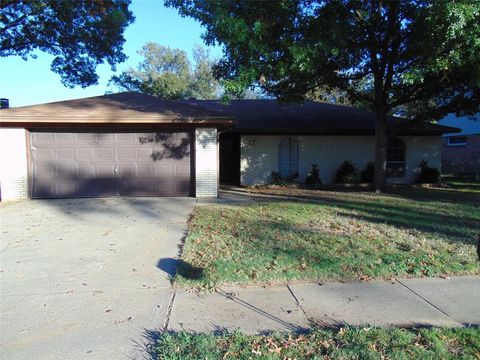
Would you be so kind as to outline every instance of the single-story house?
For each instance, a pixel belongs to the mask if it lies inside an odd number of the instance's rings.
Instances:
[[[278,171],[282,176],[297,172],[300,180],[304,179],[312,163],[319,164],[321,179],[326,183],[331,182],[336,170],[344,160],[350,160],[361,170],[374,156],[374,113],[354,108],[310,102],[299,105],[282,105],[273,100],[234,100],[225,105],[219,101],[199,100],[168,101],[137,93],[127,92],[109,95],[0,110],[0,183],[2,199],[130,196],[217,196],[220,182],[241,185],[263,184],[269,181],[272,171]],[[427,159],[431,166],[440,167],[441,135],[458,129],[437,125],[416,126],[405,120],[391,117],[388,125],[397,130],[389,146],[388,156],[389,182],[411,183],[421,159]]]
[[[442,172],[445,174],[475,176],[480,176],[480,113],[472,117],[458,117],[454,114],[450,114],[438,122],[439,124],[457,128],[461,130],[460,132],[446,133],[442,135]]]

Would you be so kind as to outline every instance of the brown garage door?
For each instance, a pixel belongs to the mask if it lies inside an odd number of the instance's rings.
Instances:
[[[191,149],[190,134],[185,132],[126,133],[116,132],[92,133],[82,132],[30,132],[31,156],[30,164],[31,188],[31,197],[37,198],[101,197],[106,196],[187,196],[191,194],[191,183],[190,178],[191,166],[190,155]]]

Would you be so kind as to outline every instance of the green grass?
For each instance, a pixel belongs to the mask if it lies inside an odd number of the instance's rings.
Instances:
[[[221,359],[386,359],[480,359],[480,330],[474,328],[464,329],[414,329],[347,328],[338,330],[316,330],[306,335],[293,335],[279,334],[259,336],[253,336],[245,335],[239,332],[218,336],[210,334],[189,334],[184,332],[175,334],[164,333],[160,335],[153,348],[153,356],[159,359],[206,359],[210,360]]]
[[[277,196],[288,194],[295,197],[288,200],[271,200],[252,205],[224,207],[214,206],[197,207],[194,212],[184,249],[183,260],[174,279],[177,285],[188,286],[212,287],[222,284],[263,284],[293,281],[325,281],[401,277],[418,277],[454,274],[480,274],[476,251],[477,237],[480,231],[480,194],[466,192],[400,187],[389,189],[389,194],[377,195],[367,192],[347,192],[292,189],[259,189],[255,191]]]
[[[451,189],[453,189],[457,191],[468,192],[480,194],[480,181],[476,181],[473,179],[451,178],[446,178],[445,180],[445,184]]]

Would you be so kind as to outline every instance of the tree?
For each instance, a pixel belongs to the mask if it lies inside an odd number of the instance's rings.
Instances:
[[[386,178],[386,162],[387,140],[395,133],[387,124],[388,115],[401,112],[416,121],[427,121],[440,118],[450,112],[464,114],[478,111],[480,94],[480,2],[468,1],[413,0],[409,1],[311,0],[248,1],[166,0],[166,5],[178,9],[181,15],[193,17],[205,27],[204,41],[209,45],[223,44],[224,56],[215,69],[215,74],[236,84],[226,89],[232,92],[256,84],[282,101],[303,101],[310,92],[320,87],[337,90],[348,95],[348,100],[355,104],[360,102],[376,113],[375,130],[375,165],[374,186],[377,191],[383,190]]]
[[[111,82],[119,88],[123,90],[136,91],[166,99],[183,99],[194,97],[201,99],[212,99],[216,97],[218,83],[215,79],[212,73],[213,60],[210,59],[208,51],[199,45],[194,48],[193,55],[195,61],[195,65],[193,69],[186,52],[179,49],[172,49],[168,47],[151,42],[144,45],[138,53],[144,58],[139,64],[136,69],[130,68],[125,71],[118,76],[113,76]]]
[[[305,94],[305,98],[309,100],[317,101],[319,102],[332,104],[346,106],[354,106],[349,100],[348,94],[344,91],[342,91],[336,88],[329,88],[325,86],[321,86]]]
[[[200,45],[196,44],[193,50],[193,56],[195,64],[193,75],[192,88],[193,96],[200,99],[213,99],[217,97],[218,87],[219,85],[213,74],[212,69],[215,63],[210,57],[209,52],[205,48]]]
[[[105,61],[109,63],[114,71],[116,64],[124,61],[127,57],[122,53],[124,41],[123,33],[126,27],[134,21],[134,16],[128,9],[131,0],[83,0],[79,1],[71,0],[0,0],[0,57],[20,56],[25,60],[29,57],[36,57],[34,51],[39,50],[54,55],[54,59],[51,65],[51,70],[59,74],[64,85],[70,87],[78,85],[85,87],[97,83],[96,67]]]
[[[174,49],[151,42],[144,45],[137,53],[144,58],[139,64],[136,69],[130,68],[123,72],[118,76],[113,76],[110,81],[122,90],[135,91],[168,99],[180,99],[190,97],[190,77],[191,73],[189,60],[186,52],[179,49]]]

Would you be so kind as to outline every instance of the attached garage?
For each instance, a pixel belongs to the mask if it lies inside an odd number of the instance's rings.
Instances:
[[[190,132],[152,132],[148,133],[118,132],[69,132],[31,131],[30,136],[30,156],[31,198],[56,198],[122,196],[188,196],[193,195],[191,176],[192,161],[190,156],[192,147]]]
[[[0,115],[0,151],[3,157],[0,166],[0,185],[3,200],[26,197],[37,198],[64,198],[130,196],[218,196],[218,131],[230,128],[233,123],[233,117],[182,101],[167,101],[141,94],[129,92],[104,96],[1,110]],[[14,154],[17,161],[9,161],[7,153]]]

